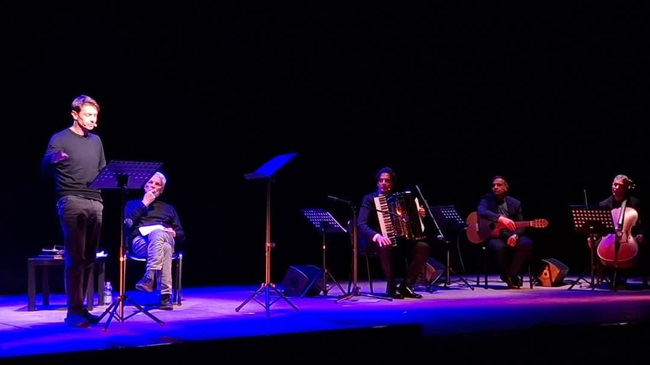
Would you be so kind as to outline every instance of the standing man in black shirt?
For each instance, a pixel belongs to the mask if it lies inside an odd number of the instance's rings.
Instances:
[[[51,136],[41,164],[42,173],[53,176],[57,211],[64,238],[65,278],[65,288],[67,296],[67,315],[64,322],[73,327],[86,327],[90,324],[98,324],[100,317],[91,314],[84,305],[85,292],[98,247],[102,225],[103,203],[100,189],[94,189],[89,186],[106,164],[102,141],[99,136],[90,132],[97,127],[98,117],[100,106],[92,97],[81,95],[73,99],[71,107],[72,126]]]

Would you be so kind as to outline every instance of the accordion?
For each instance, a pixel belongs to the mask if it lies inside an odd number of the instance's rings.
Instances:
[[[414,197],[410,191],[406,191],[386,195],[380,194],[374,198],[375,205],[382,235],[389,237],[395,245],[398,237],[411,240],[421,240],[426,239],[424,232],[424,225],[418,211],[419,203],[417,197]]]

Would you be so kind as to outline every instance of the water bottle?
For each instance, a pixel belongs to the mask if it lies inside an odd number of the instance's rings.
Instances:
[[[113,291],[111,283],[108,281],[106,281],[104,287],[104,295],[103,304],[106,305],[110,305],[112,302],[112,291]]]

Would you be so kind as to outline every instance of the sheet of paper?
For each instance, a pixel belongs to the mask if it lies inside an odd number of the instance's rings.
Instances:
[[[140,233],[142,236],[146,236],[151,232],[158,229],[163,230],[164,230],[165,227],[159,224],[158,225],[144,226],[139,228]]]

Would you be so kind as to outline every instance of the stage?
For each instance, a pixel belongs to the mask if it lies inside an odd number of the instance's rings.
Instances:
[[[197,363],[231,362],[242,363],[281,361],[292,363],[310,361],[385,360],[409,357],[420,360],[455,362],[480,361],[487,357],[505,360],[510,356],[526,355],[526,363],[548,363],[548,356],[562,356],[579,350],[582,360],[605,360],[611,355],[620,360],[635,353],[650,333],[650,290],[642,288],[638,280],[632,280],[630,290],[611,290],[603,285],[592,289],[587,281],[581,281],[568,290],[577,277],[567,277],[562,286],[538,286],[509,291],[495,276],[491,276],[488,289],[475,285],[475,277],[468,278],[469,287],[464,281],[436,282],[431,291],[418,288],[424,299],[387,300],[370,294],[367,281],[359,282],[359,295],[345,296],[335,284],[327,292],[312,296],[279,296],[274,287],[257,285],[243,286],[184,287],[182,304],[171,311],[161,311],[151,306],[158,302],[155,294],[128,290],[124,310],[125,317],[137,309],[131,303],[143,305],[161,324],[141,312],[122,321],[103,306],[94,307],[93,314],[107,314],[98,325],[83,329],[71,328],[64,324],[65,298],[62,293],[51,294],[50,306],[44,307],[38,295],[36,311],[27,311],[27,295],[0,296],[0,363],[41,363],[45,361],[82,360],[99,361],[147,359],[165,363],[175,359]],[[385,282],[375,281],[375,291],[382,294]],[[622,354],[616,346],[626,346]],[[348,282],[341,285],[347,292]]]

